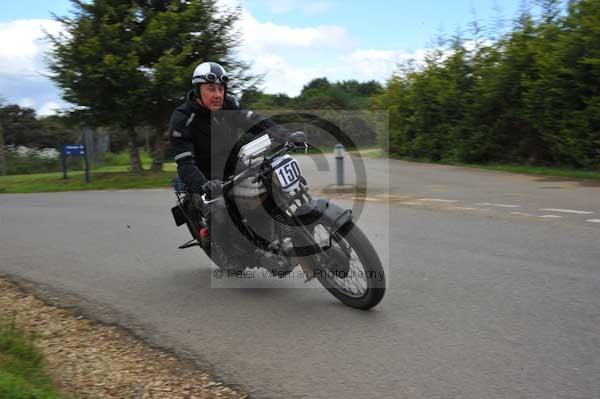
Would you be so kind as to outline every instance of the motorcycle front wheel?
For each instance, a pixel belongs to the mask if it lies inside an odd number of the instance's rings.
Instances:
[[[322,251],[311,256],[311,261],[315,277],[330,293],[347,306],[363,310],[368,310],[380,303],[385,293],[386,281],[385,273],[378,255],[370,242],[363,232],[352,222],[348,222],[330,236],[330,228],[322,224],[312,225],[309,229],[315,242]]]

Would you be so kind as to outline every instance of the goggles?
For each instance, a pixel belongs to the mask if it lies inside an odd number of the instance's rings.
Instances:
[[[219,76],[214,73],[210,72],[203,75],[198,75],[193,78],[196,79],[201,79],[205,82],[212,83],[221,83],[226,84],[229,80],[228,76],[224,74],[219,77]]]

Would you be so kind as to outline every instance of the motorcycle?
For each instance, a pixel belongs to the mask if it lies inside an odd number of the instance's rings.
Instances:
[[[301,148],[292,142],[274,143],[267,134],[242,146],[236,158],[236,169],[230,178],[223,182],[223,195],[229,215],[240,233],[256,248],[253,255],[259,259],[258,264],[274,276],[285,277],[299,265],[306,282],[316,278],[332,295],[346,305],[358,309],[367,310],[377,305],[383,298],[386,286],[385,273],[378,255],[366,236],[354,222],[351,210],[342,208],[326,199],[314,199],[310,196],[307,182],[301,173],[299,162],[288,154]],[[201,247],[217,266],[226,270],[231,267],[226,256],[227,250],[212,239],[206,213],[192,205],[191,194],[179,180],[173,184],[178,203],[172,210],[177,226],[186,224],[193,238],[178,248]],[[269,214],[273,227],[268,235],[261,234],[249,223],[243,212],[261,208]],[[214,200],[203,197],[204,205],[208,208]]]

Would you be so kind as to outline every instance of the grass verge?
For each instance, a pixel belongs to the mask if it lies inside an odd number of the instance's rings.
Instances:
[[[93,190],[114,189],[128,189],[169,187],[175,174],[175,164],[165,164],[163,172],[157,173],[146,172],[142,175],[134,174],[128,171],[128,166],[113,166],[101,168],[90,173],[90,182],[85,184],[84,173],[80,171],[69,172],[67,180],[63,179],[62,173],[52,173],[4,176],[0,177],[0,193],[24,193]]]
[[[30,175],[23,175],[0,177],[0,193],[25,193],[71,191],[117,189],[137,189],[144,188],[169,187],[174,176],[174,172],[149,173],[142,175],[135,174],[128,172],[113,171],[115,172],[95,172],[91,174],[89,183],[85,183],[82,173],[70,175],[69,179],[63,181],[62,174],[55,173]]]
[[[29,336],[23,329],[16,326],[14,320],[9,320],[0,317],[0,398],[13,399],[58,399],[67,398],[54,388],[51,380],[45,372],[44,367],[44,359],[41,353],[35,348],[33,337]]]
[[[36,285],[25,281],[21,281],[27,292],[10,282],[0,273],[0,314],[14,315],[15,324],[24,330],[9,329],[10,335],[0,334],[0,343],[8,336],[13,337],[19,342],[28,337],[22,331],[35,331],[35,351],[42,354],[46,372],[63,395],[91,399],[144,398],[163,399],[186,398],[221,399],[248,399],[246,394],[228,387],[214,375],[198,367],[195,362],[178,358],[172,353],[149,347],[144,341],[115,326],[108,326],[84,318],[78,300],[71,296],[64,297],[50,296],[48,290],[40,290],[53,301],[47,304],[35,296]],[[0,399],[58,399],[62,396],[45,396],[45,391],[39,391],[34,395],[18,396],[14,391],[0,391]],[[31,353],[30,340],[25,340],[25,348],[11,351],[21,353]],[[0,371],[4,372],[7,356],[0,349]],[[28,374],[26,381],[33,386],[35,375]],[[23,348],[12,344],[8,348]],[[61,304],[70,310],[61,309]]]
[[[600,180],[600,171],[581,170],[564,168],[541,167],[522,165],[490,164],[452,164],[452,165],[477,168],[523,174],[574,179],[595,180]]]
[[[98,168],[91,173],[91,183],[84,183],[83,171],[70,171],[67,180],[62,179],[62,173],[50,173],[23,175],[0,176],[0,193],[25,193],[93,190],[116,189],[130,189],[170,187],[172,179],[176,173],[176,164],[167,162],[163,167],[164,171],[159,173],[146,172],[142,176],[128,172],[130,166],[124,165],[115,165]],[[490,164],[471,164],[444,162],[434,162],[441,164],[506,172],[559,178],[600,181],[600,171],[581,170],[562,168],[539,167],[522,165]],[[361,149],[366,157],[373,158],[389,157],[386,153],[369,146]],[[413,162],[424,162],[417,160],[393,156],[392,159],[400,159]]]
[[[600,181],[600,171],[549,167],[543,167],[524,165],[498,164],[471,164],[452,162],[434,162],[411,159],[387,154],[383,150],[369,152],[367,156],[371,158],[387,158],[403,160],[411,162],[423,162],[464,167],[500,171],[512,173],[563,178]]]

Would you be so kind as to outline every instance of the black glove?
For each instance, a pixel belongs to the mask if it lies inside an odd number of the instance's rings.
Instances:
[[[222,194],[223,190],[223,182],[220,180],[216,179],[214,180],[210,180],[204,183],[202,187],[204,193],[210,198],[214,198]]]
[[[296,132],[292,132],[287,135],[286,140],[293,143],[297,146],[304,146],[307,141],[305,133],[302,131],[294,131]]]
[[[204,207],[204,202],[202,198],[202,194],[194,193],[193,193],[191,197],[191,203],[194,208],[198,210],[202,211]]]

